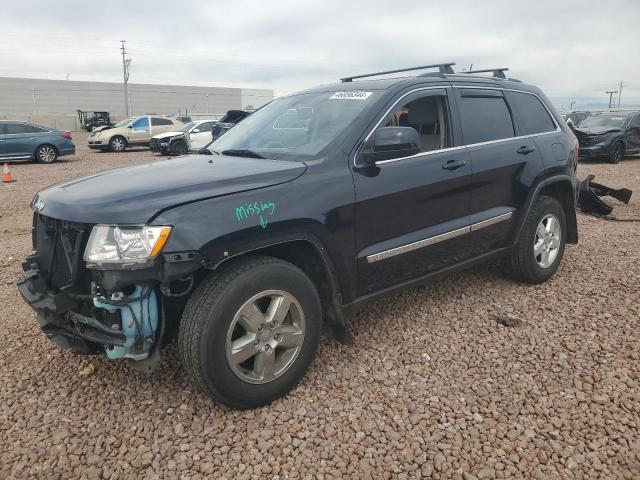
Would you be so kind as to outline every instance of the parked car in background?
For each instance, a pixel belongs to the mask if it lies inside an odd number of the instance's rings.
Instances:
[[[575,201],[578,192],[577,139],[539,88],[513,80],[454,73],[450,64],[442,64],[438,75],[356,81],[352,78],[279,98],[260,109],[211,145],[207,154],[127,167],[57,184],[37,192],[33,200],[33,251],[22,264],[25,273],[17,284],[23,299],[37,311],[41,328],[51,340],[80,354],[103,354],[113,359],[128,358],[134,366],[147,370],[160,362],[160,350],[176,331],[183,369],[200,388],[231,407],[250,408],[268,404],[294,387],[312,363],[323,328],[345,343],[351,339],[345,323],[352,313],[382,296],[481,263],[507,259],[515,278],[535,285],[549,280],[560,265],[566,243],[578,243]],[[532,289],[541,305],[547,305],[540,289]]]
[[[211,132],[211,141],[214,141],[225,133],[231,128],[238,123],[239,123],[247,117],[252,113],[252,111],[244,110],[229,110],[223,117],[212,125]]]
[[[0,121],[0,160],[33,160],[43,163],[52,163],[62,156],[75,154],[75,147],[70,132],[65,132],[42,125],[27,122],[13,121]]]
[[[94,132],[93,131],[88,140],[88,147],[92,149],[99,149],[105,151],[122,152],[129,146],[148,146],[152,136],[163,132],[176,130],[183,124],[173,117],[144,115],[121,121],[112,128]]]
[[[562,117],[565,121],[570,127],[576,127],[589,116],[592,114],[587,111],[574,111],[570,112],[561,113]]]
[[[586,118],[580,125],[573,129],[579,143],[579,157],[583,159],[588,158],[605,158],[611,163],[618,163],[626,154],[640,153],[640,111],[614,111],[595,114]]]
[[[197,151],[209,144],[212,138],[211,131],[212,125],[217,122],[212,119],[189,122],[183,125],[180,129],[159,134],[152,137],[150,143],[150,147],[152,151],[166,155],[182,155],[192,151]]]

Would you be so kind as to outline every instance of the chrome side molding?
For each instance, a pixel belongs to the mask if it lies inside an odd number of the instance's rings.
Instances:
[[[368,263],[372,263],[432,245],[470,233],[510,219],[513,215],[512,211],[489,219],[441,234],[424,239],[377,253],[369,255],[366,258]]]

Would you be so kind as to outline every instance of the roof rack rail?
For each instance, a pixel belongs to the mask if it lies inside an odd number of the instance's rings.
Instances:
[[[454,71],[451,67],[456,64],[453,62],[449,62],[447,63],[442,63],[422,66],[399,69],[358,75],[347,77],[342,78],[339,80],[343,83],[352,81],[356,79],[368,77],[377,76],[394,73],[404,72],[438,67],[441,74],[454,74]]]
[[[461,72],[459,73],[469,74],[482,73],[486,73],[491,72],[493,77],[496,78],[505,79],[507,78],[504,72],[509,70],[509,68],[489,68],[491,69],[473,70]]]

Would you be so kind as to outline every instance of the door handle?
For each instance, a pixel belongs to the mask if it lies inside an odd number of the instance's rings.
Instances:
[[[521,146],[517,151],[518,154],[526,155],[535,151],[535,148],[530,146]]]
[[[445,169],[450,170],[454,170],[458,168],[462,167],[466,165],[466,161],[462,160],[458,161],[452,160],[450,160],[442,164],[442,168]]]

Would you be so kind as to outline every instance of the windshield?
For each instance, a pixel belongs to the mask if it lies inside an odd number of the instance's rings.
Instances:
[[[127,118],[127,119],[122,120],[114,125],[114,127],[123,127],[128,125],[132,120],[131,118]]]
[[[324,150],[342,136],[359,115],[377,98],[379,92],[346,91],[348,92],[325,92],[301,94],[280,98],[257,111],[236,125],[208,147],[212,152],[217,153],[229,150],[248,151],[265,158],[302,161],[317,158],[324,154]]]
[[[187,132],[197,123],[195,122],[190,122],[185,124],[180,128],[177,130],[180,132]]]
[[[588,117],[580,123],[579,127],[593,127],[597,126],[610,127],[622,127],[624,124],[627,118],[626,116],[602,115],[594,115]]]

